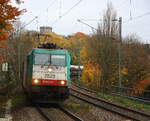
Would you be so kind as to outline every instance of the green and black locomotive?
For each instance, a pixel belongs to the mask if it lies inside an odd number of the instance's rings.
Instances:
[[[70,55],[68,51],[63,49],[51,49],[39,48],[35,48],[28,54],[26,66],[26,77],[24,80],[23,85],[26,91],[33,101],[38,102],[46,103],[53,102],[61,102],[68,98],[69,94],[70,84],[71,84],[70,75],[70,63],[71,59]]]

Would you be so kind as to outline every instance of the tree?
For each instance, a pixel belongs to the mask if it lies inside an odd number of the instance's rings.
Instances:
[[[72,58],[72,64],[76,65],[80,64],[81,65],[80,61],[80,57],[82,57],[82,56],[81,52],[80,52],[88,37],[89,36],[81,32],[76,32],[78,33],[75,33],[71,35],[68,36],[69,41],[69,45],[67,49],[71,52]]]
[[[100,71],[100,73],[98,77],[97,75],[97,79],[91,80],[92,83],[94,83],[98,84],[97,81],[99,81],[99,85],[98,87],[102,87],[111,86],[113,82],[115,84],[118,77],[117,75],[116,77],[118,70],[117,71],[118,65],[118,59],[117,61],[118,54],[116,46],[117,46],[117,41],[112,39],[112,38],[104,36],[97,34],[98,35],[94,35],[87,41],[87,45],[85,45],[86,47],[80,52],[82,52],[82,56],[81,60],[85,67],[85,69],[89,69],[88,65],[95,67],[96,67],[97,72]],[[84,77],[84,72],[83,75]],[[89,63],[90,61],[90,65]]]
[[[82,64],[83,62],[85,68],[84,68],[82,77],[84,80],[88,80],[86,85],[91,85],[92,87],[93,83],[98,84],[102,87],[110,87],[113,85],[118,85],[119,76],[118,78],[119,70],[118,71],[119,66],[119,57],[118,44],[120,44],[121,43],[118,37],[118,23],[111,21],[116,19],[117,15],[113,8],[111,3],[110,2],[107,6],[107,10],[104,12],[103,21],[101,25],[99,23],[99,27],[97,33],[92,35],[86,42],[86,43],[82,49],[81,52],[82,58],[81,56]],[[124,39],[121,45],[121,69],[122,81],[121,79],[122,86],[132,87],[140,80],[142,80],[149,77],[150,73],[148,54],[148,50],[143,44],[139,42],[139,37],[135,36],[132,35],[127,38]],[[98,73],[99,71],[99,76],[95,75],[97,71]],[[92,77],[97,77],[97,79],[96,79]],[[98,87],[100,86],[96,86],[94,87]]]
[[[18,2],[18,4],[22,3],[22,0],[15,0],[17,4]]]
[[[91,81],[92,82],[91,84],[95,82],[95,83],[100,85],[96,87],[103,87],[110,86],[115,83],[116,83],[116,80],[118,80],[118,52],[117,47],[119,43],[118,39],[117,41],[118,35],[118,23],[113,22],[113,19],[116,19],[117,15],[115,10],[113,8],[111,3],[108,3],[107,8],[107,9],[104,13],[103,18],[103,20],[102,24],[99,24],[97,33],[93,34],[88,40],[87,43],[81,52],[82,52],[82,59],[81,59],[85,67],[88,67],[84,69],[86,73],[86,69],[91,69],[87,66],[91,66],[95,67],[99,66],[99,68],[94,68],[98,71],[96,72],[100,71],[100,76],[94,76],[98,78]],[[85,76],[84,76],[84,72],[82,77],[87,77]],[[96,82],[99,80],[99,83]],[[88,78],[91,79],[93,78]],[[95,66],[96,65],[98,66]]]
[[[107,4],[107,8],[105,12],[104,10],[103,19],[103,21],[101,23],[103,24],[99,24],[98,29],[98,33],[104,35],[108,37],[112,37],[117,39],[118,35],[118,23],[113,20],[116,20],[117,18],[117,14],[114,8],[113,7],[112,3],[111,2]]]
[[[146,49],[144,44],[140,43],[139,40],[140,40],[138,36],[134,35],[131,35],[126,38],[125,39],[122,47],[123,49],[123,60],[122,58],[123,63],[123,67],[127,69],[127,74],[123,76],[124,80],[126,80],[128,81],[124,84],[129,87],[134,87],[132,86],[137,85],[137,84],[141,79],[141,81],[149,77],[150,76],[149,59],[148,53]],[[141,87],[143,86],[141,85],[140,85]]]
[[[0,41],[2,40],[6,40],[8,36],[11,31],[12,29],[13,31],[12,21],[13,23],[16,19],[18,15],[19,16],[23,11],[24,10],[19,10],[19,9],[15,7],[10,4],[10,0],[1,0],[0,3]],[[20,0],[17,0],[18,3]]]
[[[19,35],[14,36],[16,35],[9,37],[9,39],[7,41],[6,51],[5,52],[6,60],[9,64],[9,73],[8,71],[9,75],[7,77],[9,81],[13,81],[14,84],[16,89],[21,89],[21,86],[23,78],[24,65],[24,61],[28,60],[27,59],[27,55],[29,52],[33,47],[33,43],[32,38],[33,40],[32,36],[29,35],[25,33],[24,34],[17,36]]]

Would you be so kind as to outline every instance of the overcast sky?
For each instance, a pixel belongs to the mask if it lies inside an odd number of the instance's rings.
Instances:
[[[134,20],[123,23],[122,29],[123,33],[123,37],[124,37],[129,34],[134,33],[135,33],[142,38],[143,42],[147,42],[150,43],[150,0],[131,0],[131,4],[130,5],[130,0],[83,0],[75,7],[69,12],[66,14],[59,20],[55,23],[55,21],[67,11],[80,1],[81,0],[24,0],[24,4],[23,4],[19,7],[24,8],[28,11],[25,14],[21,16],[21,21],[27,23],[31,21],[35,16],[39,17],[27,26],[26,27],[27,29],[38,30],[40,26],[50,26],[53,28],[53,32],[63,35],[68,35],[79,31],[88,34],[92,33],[92,32],[91,28],[85,25],[78,22],[77,23],[77,19],[101,19],[104,11],[105,9],[106,11],[107,3],[111,1],[113,5],[117,12],[118,18],[121,16],[123,19],[123,21],[129,20],[131,16]],[[83,21],[90,25],[96,28],[97,26],[98,21]],[[149,15],[145,15],[134,19],[136,17],[144,14],[149,12]]]

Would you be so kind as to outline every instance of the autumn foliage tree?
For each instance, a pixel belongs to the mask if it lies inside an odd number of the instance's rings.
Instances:
[[[143,44],[139,42],[139,37],[135,36],[129,36],[128,38],[124,38],[122,44],[118,38],[118,24],[117,24],[111,21],[117,18],[115,11],[113,9],[111,4],[108,4],[107,9],[105,12],[103,17],[104,19],[99,26],[97,33],[89,37],[81,51],[81,59],[84,66],[84,68],[81,81],[86,85],[93,88],[98,88],[96,87],[103,89],[107,87],[107,88],[111,89],[112,86],[118,86],[119,82],[118,84],[119,77],[121,74],[122,80],[121,78],[122,87],[132,87],[140,81],[138,80],[143,80],[149,77],[150,77],[150,72],[148,54]],[[121,44],[121,50],[117,49],[119,44]],[[119,60],[119,53],[121,53],[121,57]],[[121,67],[119,71],[119,62]]]
[[[94,84],[92,83],[96,84],[95,87],[102,87],[111,86],[114,82],[115,84],[117,79],[118,81],[118,63],[117,56],[118,58],[117,45],[117,41],[112,39],[112,38],[104,36],[103,34],[103,36],[100,34],[96,34],[98,35],[94,35],[87,40],[87,43],[81,52],[82,56],[81,57],[82,63],[83,63],[85,68],[84,69],[82,77],[82,80],[90,80],[87,82],[90,88],[91,86],[94,88],[92,85]],[[91,75],[94,74],[95,76]],[[92,70],[89,70],[90,69]]]
[[[123,57],[122,61],[124,69],[125,67],[126,69],[126,73],[127,74],[123,75],[123,79],[127,81],[126,82],[125,85],[129,87],[135,87],[135,84],[136,86],[138,82],[150,77],[150,72],[149,59],[148,52],[146,50],[145,45],[139,42],[139,40],[138,36],[134,35],[133,35],[126,37],[122,47],[123,49],[122,53]],[[139,86],[143,87],[146,85],[141,85]],[[145,83],[147,83],[146,80]]]
[[[13,23],[16,19],[16,17],[20,15],[23,10],[19,10],[19,9],[15,7],[10,4],[10,0],[0,0],[0,41],[3,40],[7,39],[9,35],[9,34],[13,29],[12,21]],[[18,0],[17,2],[19,2]]]
[[[33,38],[30,34],[27,33],[29,32],[24,32],[23,34],[18,36],[19,35],[15,36],[15,35],[8,38],[6,42],[7,42],[7,47],[6,45],[5,51],[6,59],[9,64],[9,69],[8,74],[6,78],[8,80],[11,82],[13,82],[13,84],[15,88],[15,90],[20,89],[21,89],[22,80],[24,76],[23,73],[24,75],[24,63],[26,62],[27,58],[27,54],[30,52],[34,45]]]

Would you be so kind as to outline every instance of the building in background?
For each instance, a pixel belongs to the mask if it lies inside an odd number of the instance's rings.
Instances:
[[[51,33],[52,31],[52,27],[46,26],[41,26],[40,29],[40,34]]]

